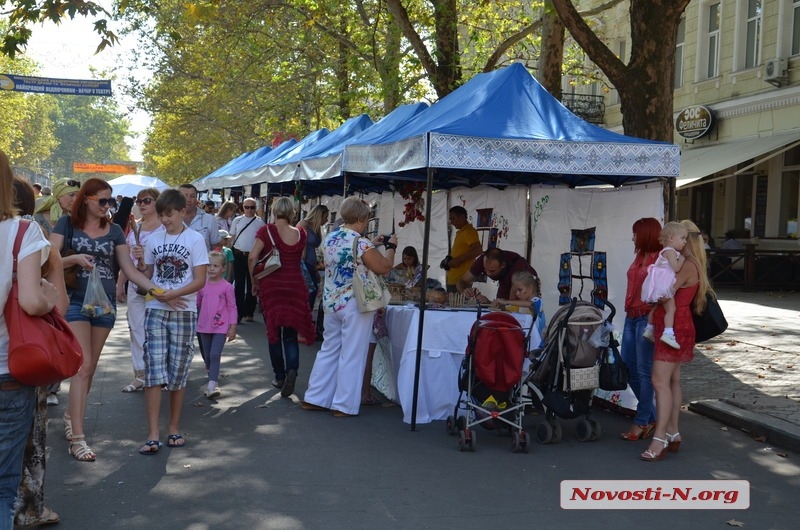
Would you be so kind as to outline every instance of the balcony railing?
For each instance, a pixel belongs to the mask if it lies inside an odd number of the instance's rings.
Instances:
[[[570,93],[564,93],[562,96],[562,104],[572,112],[584,120],[594,124],[602,124],[604,119],[605,106],[603,96],[586,95]]]

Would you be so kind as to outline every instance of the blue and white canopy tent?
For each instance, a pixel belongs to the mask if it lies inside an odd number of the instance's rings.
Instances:
[[[295,139],[288,139],[275,148],[264,146],[254,151],[242,154],[211,173],[207,176],[194,182],[195,186],[200,190],[205,190],[236,187],[251,183],[249,180],[253,172],[257,172],[273,159],[278,157],[297,143]]]
[[[281,182],[305,180],[323,180],[341,174],[341,156],[336,156],[341,153],[341,149],[336,153],[338,147],[354,136],[370,128],[373,124],[372,120],[367,114],[362,114],[356,117],[351,118],[326,136],[301,150],[290,157],[274,161],[268,166],[269,175],[267,179],[268,184]]]
[[[302,181],[305,195],[317,196],[341,194],[344,190],[343,161],[345,147],[353,143],[366,143],[402,126],[428,107],[428,103],[418,103],[400,106],[373,125],[371,119],[365,115],[349,120],[307,151],[304,151],[294,164],[294,172],[284,171],[279,167],[270,169],[275,175],[269,179],[268,184],[280,184],[290,181]],[[354,183],[361,191],[375,186],[374,178]],[[379,184],[377,189],[385,189],[385,185]],[[351,178],[350,185],[354,185]]]
[[[676,145],[625,136],[593,125],[574,115],[539,84],[520,63],[496,71],[478,75],[403,126],[364,143],[351,143],[345,147],[345,172],[356,175],[377,175],[427,181],[428,170],[434,170],[436,187],[485,184],[550,183],[572,187],[604,184],[616,186],[678,175],[679,149]]]

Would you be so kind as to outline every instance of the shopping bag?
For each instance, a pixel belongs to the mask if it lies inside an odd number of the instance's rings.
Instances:
[[[100,275],[99,269],[96,265],[90,273],[86,291],[81,309],[81,313],[90,317],[100,317],[106,315],[115,315],[115,310],[109,298],[104,289]]]

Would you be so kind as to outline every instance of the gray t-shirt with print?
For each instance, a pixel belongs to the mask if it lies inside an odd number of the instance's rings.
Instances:
[[[105,291],[111,301],[115,301],[116,287],[116,272],[117,266],[116,262],[115,249],[116,245],[127,245],[123,230],[117,225],[110,222],[110,230],[106,235],[95,238],[91,238],[82,230],[72,225],[72,237],[70,242],[66,237],[70,220],[69,216],[62,216],[53,229],[53,233],[59,234],[65,237],[63,249],[72,248],[76,253],[93,255],[95,265],[98,269]],[[71,299],[83,301],[91,271],[79,267],[78,274],[78,286]]]

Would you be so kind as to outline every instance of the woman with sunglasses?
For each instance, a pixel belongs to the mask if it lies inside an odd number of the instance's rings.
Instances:
[[[145,314],[146,290],[132,282],[129,282],[124,272],[120,272],[117,282],[116,296],[118,301],[127,302],[127,308],[126,312],[131,343],[131,353],[134,376],[134,381],[123,388],[122,392],[131,393],[144,389],[144,352],[143,348],[145,336],[144,320]],[[138,193],[135,202],[141,214],[141,218],[137,221],[131,221],[131,228],[127,236],[127,244],[131,249],[137,245],[143,246],[150,237],[165,230],[158,216],[155,205],[160,192],[154,188],[147,188]],[[131,252],[131,258],[137,266],[139,262]],[[124,287],[127,281],[127,293]]]
[[[150,280],[135,268],[130,256],[130,249],[121,228],[108,220],[108,210],[115,205],[111,186],[103,179],[91,178],[85,182],[75,197],[70,216],[64,216],[57,223],[50,237],[51,244],[58,249],[62,248],[70,224],[72,233],[72,247],[77,253],[63,259],[64,268],[79,264],[77,288],[71,294],[66,319],[80,342],[84,355],[83,365],[77,374],[71,378],[67,412],[64,417],[66,438],[70,441],[69,453],[80,461],[94,461],[96,456],[85,441],[84,419],[89,391],[102,349],[115,321],[115,262],[128,278],[145,289],[157,288]],[[114,309],[110,314],[88,316],[81,312],[91,270],[97,267],[105,291]]]

